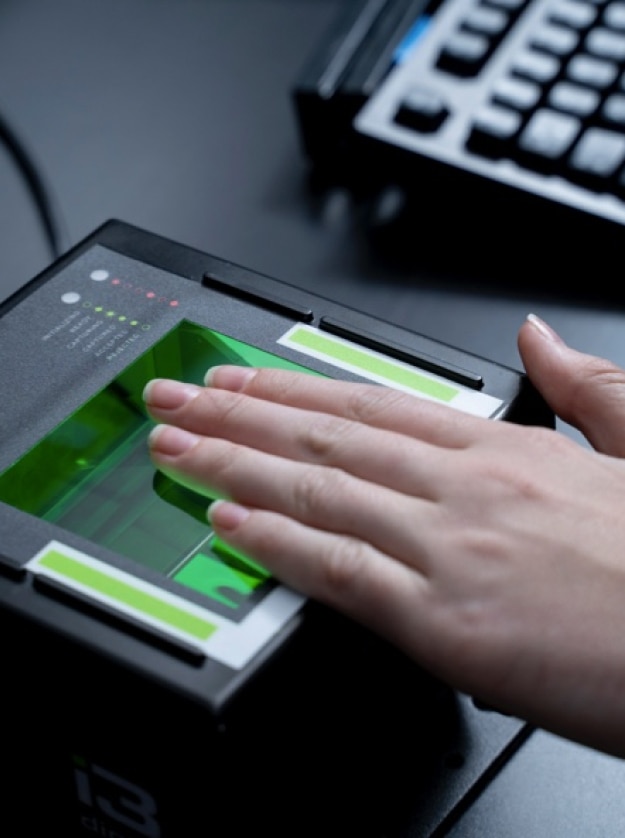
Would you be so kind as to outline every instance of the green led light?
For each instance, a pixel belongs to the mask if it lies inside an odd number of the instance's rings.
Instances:
[[[321,333],[306,329],[299,329],[292,332],[288,338],[291,342],[323,354],[330,358],[366,373],[375,375],[388,381],[445,402],[451,402],[459,391],[455,388],[399,364],[390,359],[375,355],[364,349],[338,341]]]

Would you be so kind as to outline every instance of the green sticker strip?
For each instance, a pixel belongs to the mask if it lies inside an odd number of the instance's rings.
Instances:
[[[396,384],[427,395],[444,402],[451,402],[459,393],[458,389],[396,364],[391,360],[374,355],[353,345],[348,345],[314,331],[302,328],[292,331],[288,338],[290,342],[324,354],[332,358],[368,373],[376,375]]]
[[[50,550],[39,559],[38,564],[65,577],[71,582],[79,583],[97,593],[113,599],[169,626],[200,640],[206,640],[216,631],[217,626],[149,593],[56,550]]]

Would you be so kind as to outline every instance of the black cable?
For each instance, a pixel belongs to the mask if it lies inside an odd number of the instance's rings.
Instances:
[[[32,196],[44,229],[44,234],[53,259],[57,258],[68,249],[69,244],[59,212],[39,170],[23,143],[0,114],[0,139],[6,147],[16,162]]]

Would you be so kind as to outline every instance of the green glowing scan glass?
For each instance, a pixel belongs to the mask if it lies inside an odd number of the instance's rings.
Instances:
[[[0,500],[18,509],[55,524],[177,582],[210,599],[210,608],[234,620],[241,620],[263,592],[274,584],[265,570],[218,540],[207,523],[206,509],[210,500],[176,483],[154,469],[148,453],[147,437],[154,424],[145,411],[141,393],[151,378],[171,378],[201,384],[207,368],[221,364],[275,367],[311,372],[306,368],[254,347],[184,320],[0,475]]]

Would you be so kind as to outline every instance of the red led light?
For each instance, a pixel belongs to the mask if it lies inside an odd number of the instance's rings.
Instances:
[[[156,292],[152,291],[148,291],[139,285],[136,286],[131,282],[116,277],[111,280],[111,284],[129,290],[138,295],[145,295],[146,299],[154,300],[159,303],[167,304],[171,307],[177,307],[181,304],[179,300],[171,300],[164,296],[157,296]]]

